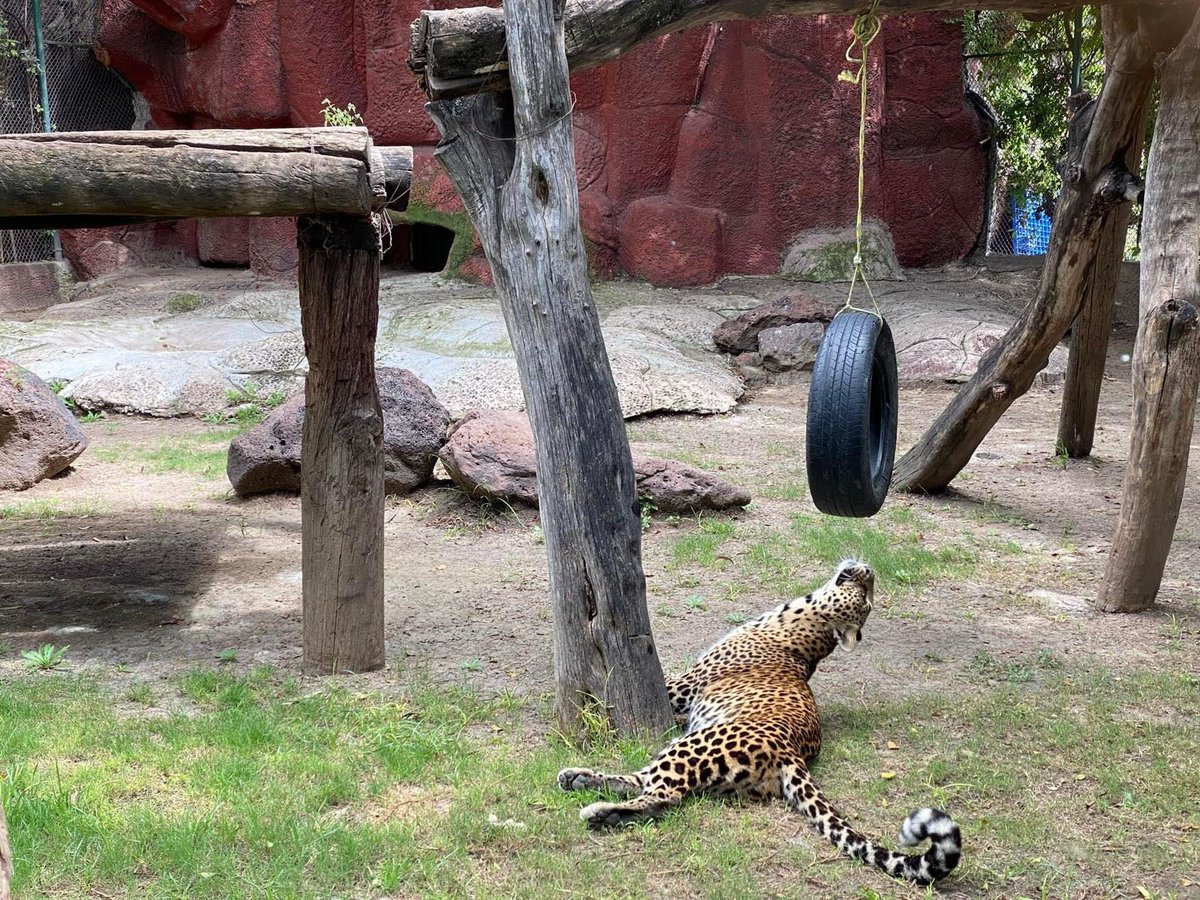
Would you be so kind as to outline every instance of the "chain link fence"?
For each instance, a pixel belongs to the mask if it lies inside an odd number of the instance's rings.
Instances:
[[[0,0],[0,131],[9,134],[39,132],[49,129],[59,131],[126,130],[139,123],[135,92],[121,77],[98,61],[94,49],[98,38],[100,0],[43,0],[40,4],[42,40],[38,46],[36,14],[39,7],[31,0]],[[56,242],[54,232],[30,230],[0,230],[0,264],[55,259]],[[44,72],[46,104],[43,100],[41,77]]]
[[[992,85],[988,76],[993,57],[967,54],[964,58],[964,85],[976,105],[990,121],[992,136],[990,175],[990,196],[987,220],[986,253],[1003,255],[1037,255],[1045,252],[1052,220],[1052,212],[1044,198],[1038,197],[1019,179],[1014,179],[1010,170],[1005,164],[1006,148],[1000,136],[1003,123],[1001,116],[988,100]]]

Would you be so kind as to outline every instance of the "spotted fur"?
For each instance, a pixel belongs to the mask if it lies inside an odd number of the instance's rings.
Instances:
[[[924,808],[911,813],[901,827],[900,844],[913,847],[928,838],[932,846],[922,854],[907,855],[885,849],[852,828],[827,800],[807,770],[822,746],[816,704],[808,681],[819,663],[839,645],[851,651],[859,640],[873,601],[874,573],[868,564],[851,559],[840,564],[832,579],[811,594],[785,602],[735,629],[706,651],[687,672],[667,684],[676,716],[687,732],[660,752],[650,764],[632,775],[610,775],[586,769],[563,769],[557,781],[564,790],[604,790],[626,798],[620,803],[594,802],[579,813],[591,828],[622,825],[660,816],[692,793],[733,794],[760,799],[781,797],[842,852],[892,876],[927,885],[948,875],[961,857],[960,828],[942,811]]]

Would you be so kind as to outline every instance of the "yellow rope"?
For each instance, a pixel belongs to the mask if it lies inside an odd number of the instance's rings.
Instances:
[[[881,31],[882,24],[877,12],[878,0],[872,0],[870,7],[856,17],[852,31],[852,41],[845,55],[847,62],[857,66],[857,71],[845,70],[839,76],[839,80],[860,85],[860,116],[858,146],[858,166],[857,209],[855,231],[856,250],[853,260],[853,270],[848,296],[844,309],[857,309],[852,303],[856,283],[860,278],[872,301],[874,314],[882,319],[876,299],[865,273],[862,255],[864,182],[868,88],[868,48]],[[859,56],[854,55],[856,47],[862,48]]]

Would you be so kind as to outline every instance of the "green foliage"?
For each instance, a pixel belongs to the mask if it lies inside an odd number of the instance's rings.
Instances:
[[[642,495],[639,499],[640,521],[642,532],[649,531],[652,525],[652,514],[657,511],[657,507],[650,495]]]
[[[165,311],[172,314],[178,314],[190,312],[200,308],[203,304],[203,298],[198,293],[192,292],[182,292],[174,295],[168,299],[165,305]]]
[[[342,108],[336,106],[326,97],[322,102],[322,113],[325,127],[339,126],[350,127],[363,125],[363,119],[352,102]]]
[[[1061,180],[1055,167],[1065,148],[1066,126],[1074,72],[1078,69],[1079,87],[1094,97],[1103,83],[1103,46],[1098,7],[1084,7],[1079,21],[1074,11],[1057,12],[1042,21],[1029,21],[1016,14],[976,10],[963,18],[963,51],[970,69],[978,68],[978,90],[987,100],[999,118],[1000,177],[1006,178],[1010,192],[1026,189],[1047,199],[1058,195]],[[1083,23],[1076,34],[1076,21]]]
[[[27,668],[31,670],[46,671],[56,668],[63,662],[69,646],[57,647],[51,644],[44,644],[36,649],[22,653],[22,657],[25,661]]]

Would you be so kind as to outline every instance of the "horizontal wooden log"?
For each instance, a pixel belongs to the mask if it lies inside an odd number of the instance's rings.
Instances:
[[[569,68],[574,72],[601,65],[653,38],[692,27],[725,20],[751,19],[771,15],[856,15],[869,5],[863,0],[566,0],[564,28]],[[465,8],[422,12],[412,27],[409,63],[429,97],[439,100],[508,88],[508,67],[503,9],[495,8]],[[878,12],[882,15],[935,11],[964,13],[975,8],[1046,14],[1076,6],[1075,0],[880,0]],[[1142,0],[1142,6],[1168,5],[1173,0]],[[1131,5],[1138,0],[1108,0],[1112,3]]]
[[[412,168],[412,150],[406,147],[375,148],[365,127],[289,129],[101,132],[0,135],[0,218],[8,228],[19,218],[30,228],[83,227],[180,218],[286,216],[344,214],[364,215],[387,208],[405,209]]]

